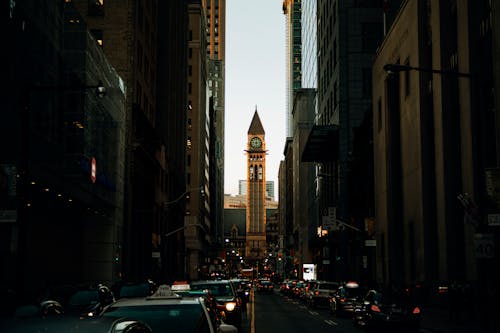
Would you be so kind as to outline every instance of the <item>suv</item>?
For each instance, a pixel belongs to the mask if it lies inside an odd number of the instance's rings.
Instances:
[[[194,281],[190,283],[190,288],[191,292],[196,291],[208,291],[216,300],[218,309],[220,310],[225,322],[238,328],[240,328],[242,323],[242,303],[241,299],[237,294],[237,292],[233,284],[230,280],[206,280],[202,281]]]
[[[336,282],[322,281],[318,281],[316,285],[312,290],[309,295],[308,302],[309,306],[314,308],[320,306],[328,306],[330,299],[336,292],[339,286],[340,285]]]

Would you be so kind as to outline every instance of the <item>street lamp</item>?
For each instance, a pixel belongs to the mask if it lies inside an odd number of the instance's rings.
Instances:
[[[176,199],[170,201],[164,202],[163,203],[164,208],[168,207],[170,205],[178,202],[188,194],[193,191],[198,190],[199,190],[201,195],[203,196],[204,195],[204,191],[203,186],[198,186],[200,187],[192,188],[187,190],[176,198]]]
[[[471,78],[476,76],[476,74],[453,71],[434,69],[427,68],[417,67],[401,64],[393,64],[389,63],[384,65],[383,68],[388,74],[393,74],[401,72],[405,72],[413,70],[415,71],[431,73],[439,74],[450,75],[461,77]]]

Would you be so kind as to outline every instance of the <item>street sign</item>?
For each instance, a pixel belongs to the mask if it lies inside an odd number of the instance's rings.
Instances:
[[[376,245],[376,240],[372,239],[369,239],[365,240],[365,246],[368,247],[375,247]]]
[[[475,258],[494,258],[495,248],[494,239],[493,234],[486,234],[476,233],[474,236]]]
[[[500,226],[500,214],[488,214],[488,225],[491,226]]]

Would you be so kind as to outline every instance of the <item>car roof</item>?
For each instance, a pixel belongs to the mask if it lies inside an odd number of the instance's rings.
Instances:
[[[200,296],[196,297],[190,297],[168,298],[155,298],[145,297],[131,298],[127,298],[119,299],[109,307],[135,306],[160,305],[172,305],[195,304],[200,304]]]
[[[200,284],[225,284],[233,282],[229,280],[198,280],[197,281],[193,281],[189,284],[195,285]]]

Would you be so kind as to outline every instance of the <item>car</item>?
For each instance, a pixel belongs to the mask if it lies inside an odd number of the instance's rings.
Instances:
[[[67,301],[63,305],[65,315],[87,316],[91,317],[97,315],[105,307],[115,301],[114,295],[110,289],[105,284],[98,284],[95,286],[86,286],[75,290],[69,297]]]
[[[217,311],[212,305],[208,297],[204,296],[195,296],[191,297],[174,293],[169,285],[160,285],[157,290],[153,295],[146,297],[123,298],[108,306],[100,315],[102,317],[125,318],[129,318],[143,322],[150,327],[153,333],[160,332],[167,332],[175,328],[175,331],[182,332],[225,333],[237,333],[238,329],[234,325],[229,325],[223,322],[218,315]]]
[[[216,300],[219,310],[224,318],[226,323],[233,325],[240,329],[242,322],[242,302],[240,297],[239,297],[233,284],[230,280],[199,280],[199,281],[190,281],[190,288],[191,292],[198,291],[208,291]]]
[[[340,286],[334,296],[330,298],[329,306],[329,310],[332,315],[343,316],[353,316],[356,305],[359,304],[366,294],[366,289],[362,287],[356,282],[350,281]]]
[[[235,287],[237,294],[240,298],[242,302],[242,312],[246,312],[246,306],[247,304],[250,300],[250,296],[252,287],[252,283],[247,279],[231,279],[230,281],[232,282]]]
[[[266,279],[260,279],[257,281],[256,288],[258,292],[263,292],[272,293],[274,290],[274,286],[272,282],[270,280]]]
[[[328,307],[330,299],[336,292],[339,287],[339,283],[330,281],[317,281],[316,285],[309,294],[308,301],[308,305],[313,308],[320,307]]]
[[[366,328],[368,331],[375,330],[392,330],[408,332],[412,331],[416,332],[420,329],[421,315],[421,308],[410,300],[405,293],[392,292],[382,293],[376,290],[369,290],[363,300],[355,308],[353,319],[353,325]]]
[[[56,333],[69,332],[76,333],[152,333],[151,328],[146,324],[140,321],[127,318],[88,317],[83,318],[59,316],[53,317],[41,317],[37,316],[35,317],[24,318],[21,320],[17,318],[9,320],[0,321],[0,332],[19,333],[29,333],[33,332]]]
[[[152,280],[148,280],[144,282],[127,282],[122,284],[116,288],[116,298],[143,297],[152,295],[156,290],[157,286]]]

